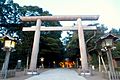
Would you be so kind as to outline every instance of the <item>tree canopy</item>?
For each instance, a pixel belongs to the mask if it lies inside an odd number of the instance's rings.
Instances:
[[[21,59],[22,61],[22,65],[25,66],[26,66],[27,55],[28,56],[30,57],[32,49],[33,42],[34,38],[34,32],[22,32],[22,28],[23,26],[30,27],[37,24],[34,22],[23,22],[20,20],[20,16],[49,16],[53,15],[48,12],[50,11],[43,11],[43,9],[38,7],[39,6],[22,6],[24,7],[19,6],[19,4],[11,2],[8,2],[6,5],[5,2],[6,1],[1,2],[0,6],[3,6],[1,7],[0,8],[0,32],[2,37],[5,34],[3,33],[11,35],[12,37],[17,36],[19,40],[16,46],[16,51],[12,53],[10,59],[10,64],[8,65],[12,65],[11,68],[15,68],[17,60]],[[58,62],[62,57],[63,51],[62,46],[63,46],[61,41],[60,39],[61,35],[61,31],[57,32],[55,31],[53,32],[47,31],[43,32],[41,32],[40,45],[39,53],[38,58],[38,67],[39,65],[40,57],[44,57],[46,61],[46,65],[48,65],[47,61],[48,62],[52,62],[51,63],[57,59],[58,59]],[[43,24],[42,25],[47,27],[50,26],[58,26],[62,25],[57,21],[53,21],[51,22],[49,21],[45,21],[41,23]],[[2,63],[3,63],[4,58],[2,58],[2,56],[6,56],[5,55],[1,55]],[[2,49],[1,52],[2,54]]]

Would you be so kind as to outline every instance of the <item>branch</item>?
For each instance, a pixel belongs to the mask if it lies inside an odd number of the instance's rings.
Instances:
[[[94,36],[91,36],[86,42],[86,46],[88,42],[95,37],[97,32],[95,30],[93,35]],[[96,42],[94,47],[94,48],[93,48],[89,50],[88,49],[88,54],[91,50],[92,52],[95,48],[96,49],[97,45]]]
[[[86,42],[86,44],[93,38],[95,37],[97,32],[95,30],[93,36],[90,37]]]
[[[88,49],[88,53],[96,49],[97,45],[96,42],[94,47],[95,48],[93,48],[89,50]]]

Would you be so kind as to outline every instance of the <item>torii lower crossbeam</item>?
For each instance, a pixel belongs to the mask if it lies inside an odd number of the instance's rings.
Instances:
[[[70,31],[78,30],[78,27],[76,26],[71,27],[73,26],[67,26],[61,27],[63,26],[58,27],[57,25],[56,27],[54,26],[55,27],[49,26],[50,27],[41,26],[40,31],[67,31],[72,30]],[[23,27],[22,31],[35,31],[36,30],[36,26],[31,26],[33,27]],[[83,28],[83,30],[96,30],[97,29],[96,26],[82,26]]]

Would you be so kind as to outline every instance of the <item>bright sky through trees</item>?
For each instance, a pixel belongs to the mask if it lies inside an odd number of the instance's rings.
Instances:
[[[42,8],[44,9],[42,10],[48,10],[51,14],[56,15],[100,15],[99,22],[106,25],[109,29],[114,28],[120,28],[120,14],[119,16],[120,12],[120,0],[14,0],[14,2],[20,4],[21,6],[25,5],[30,6],[28,5],[38,6]],[[74,23],[63,23],[63,25],[71,25]]]

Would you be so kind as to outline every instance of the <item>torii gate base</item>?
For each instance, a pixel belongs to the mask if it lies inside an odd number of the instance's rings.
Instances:
[[[40,31],[54,31],[63,30],[61,31],[68,30],[78,30],[79,44],[80,50],[81,60],[82,70],[80,71],[84,72],[85,75],[86,70],[88,73],[88,64],[87,60],[86,47],[84,38],[84,34],[83,29],[90,30],[94,30],[97,28],[95,27],[91,28],[93,27],[88,28],[90,27],[82,27],[81,21],[84,20],[98,20],[99,16],[97,15],[73,15],[71,16],[39,16],[25,17],[21,17],[21,20],[24,21],[37,21],[36,26],[37,27],[30,27],[32,28],[25,27],[24,26],[23,31],[35,31],[34,40],[32,52],[30,66],[28,74],[37,74],[36,71],[36,67],[37,59],[39,48],[40,35]],[[74,21],[77,20],[77,26],[73,27],[67,27],[69,28],[63,27],[42,27],[41,25],[42,21]]]

